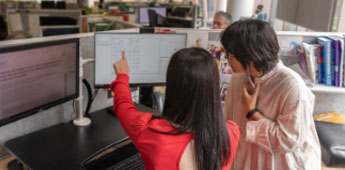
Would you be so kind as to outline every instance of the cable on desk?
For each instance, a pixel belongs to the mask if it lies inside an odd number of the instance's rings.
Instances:
[[[74,114],[76,116],[75,102],[74,98],[72,101],[73,114],[72,112],[71,120],[72,120],[76,119],[74,117]]]
[[[86,79],[81,80],[83,81],[83,83],[86,87],[88,95],[88,100],[86,109],[84,115],[87,117],[89,117],[89,113],[92,103],[96,96],[98,92],[98,90],[95,90],[95,91],[93,94],[92,91],[91,87],[89,83]]]

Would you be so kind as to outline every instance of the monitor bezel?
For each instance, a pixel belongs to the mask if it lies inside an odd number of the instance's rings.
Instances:
[[[53,40],[42,42],[33,43],[20,45],[16,45],[9,47],[1,47],[0,49],[0,53],[4,53],[11,52],[27,50],[32,49],[36,49],[38,48],[64,44],[71,43],[76,43],[77,47],[76,52],[76,91],[77,92],[72,95],[58,99],[54,101],[45,104],[26,111],[18,113],[16,115],[0,120],[0,127],[13,122],[32,115],[44,110],[46,110],[50,108],[66,102],[74,99],[79,97],[79,51],[80,49],[79,44],[80,46],[79,38],[71,38],[73,39],[57,40]]]
[[[94,88],[100,89],[101,88],[106,89],[110,87],[111,81],[110,84],[96,84],[96,61],[97,63],[96,56],[96,36],[100,34],[114,34],[127,35],[131,35],[135,34],[140,35],[138,34],[149,35],[185,35],[186,39],[185,42],[185,48],[187,47],[188,35],[187,33],[180,33],[166,34],[148,33],[129,33],[111,32],[96,32],[94,35],[94,56],[95,60],[94,65]],[[148,83],[129,83],[130,87],[136,87],[141,86],[139,87],[152,86],[163,86],[167,83],[165,82],[152,82]],[[117,78],[115,76],[113,81]]]
[[[164,7],[160,6],[154,7],[142,6],[138,8],[138,23],[141,24],[148,24],[149,23],[149,19],[148,22],[141,22],[141,18],[142,18],[140,14],[140,10],[143,8],[149,8],[147,9],[154,8],[165,8],[165,16],[163,17],[167,17],[168,11],[167,7]]]

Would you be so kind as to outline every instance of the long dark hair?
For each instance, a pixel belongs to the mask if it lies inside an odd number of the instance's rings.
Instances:
[[[175,53],[172,57],[169,64],[167,72],[166,95],[163,112],[163,117],[170,122],[179,125],[175,129],[177,133],[188,133],[190,132],[195,134],[194,145],[194,151],[198,170],[212,170],[221,169],[223,165],[227,165],[230,155],[230,141],[226,125],[221,108],[219,78],[218,68],[215,60],[211,54],[205,50],[200,48],[186,48]]]
[[[236,22],[232,24],[222,33],[221,42],[223,46],[227,52],[233,54],[236,59],[242,64],[245,69],[249,66],[251,60],[253,61],[255,68],[259,71],[261,71],[265,74],[271,70],[275,66],[278,61],[278,53],[280,48],[278,42],[275,32],[271,26],[267,22],[255,19],[244,19]]]

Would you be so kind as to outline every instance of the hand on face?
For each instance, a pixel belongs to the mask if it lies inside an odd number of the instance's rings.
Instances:
[[[114,70],[117,75],[122,73],[124,74],[128,74],[129,71],[128,66],[127,60],[126,57],[125,51],[122,51],[122,59],[114,63],[113,66]]]
[[[246,110],[246,113],[255,108],[256,108],[258,97],[259,92],[260,88],[260,84],[256,85],[255,89],[248,89],[248,85],[249,87],[250,85],[248,81],[246,85],[245,83],[242,88],[243,92],[242,99],[243,104]]]

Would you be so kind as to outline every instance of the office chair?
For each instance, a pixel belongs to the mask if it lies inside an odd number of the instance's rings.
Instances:
[[[152,106],[156,108],[154,109],[156,109],[160,112],[163,113],[163,110],[165,98],[165,93],[155,92],[153,92],[154,102],[154,106]]]

